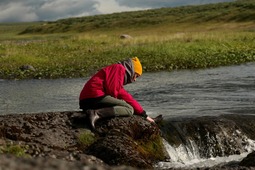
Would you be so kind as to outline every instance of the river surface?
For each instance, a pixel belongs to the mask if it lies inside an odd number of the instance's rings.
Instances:
[[[165,118],[199,116],[212,116],[222,114],[255,114],[255,63],[248,63],[242,65],[221,67],[209,69],[192,70],[188,70],[168,72],[144,73],[135,83],[125,86],[126,90],[132,94],[134,98],[138,100],[151,117],[162,114]],[[85,83],[88,79],[89,78],[69,79],[43,80],[0,80],[0,115],[9,114],[32,113],[59,111],[79,111],[79,107],[78,102],[79,94]],[[239,161],[245,157],[248,153],[242,153],[239,155],[232,155],[228,157],[220,157],[205,159],[201,158],[197,155],[190,159],[185,159],[191,154],[188,152],[183,152],[182,146],[174,147],[165,142],[165,146],[170,156],[172,161],[168,162],[161,162],[156,165],[158,169],[180,168],[185,169],[204,167],[209,167],[220,164],[225,164],[232,161]],[[255,150],[255,141],[247,139],[248,143],[247,147],[251,150]],[[198,153],[198,151],[193,152]]]
[[[255,114],[255,63],[249,63],[241,65],[221,67],[209,69],[190,70],[167,72],[145,73],[134,83],[125,86],[125,89],[133,95],[133,97],[139,101],[149,115],[153,116],[159,114],[166,116],[197,116],[212,115],[236,113],[241,114],[246,113],[251,114]],[[84,84],[89,79],[88,78],[70,79],[42,80],[0,80],[0,114],[38,113],[38,112],[61,111],[73,111],[79,110],[78,100],[80,92]]]

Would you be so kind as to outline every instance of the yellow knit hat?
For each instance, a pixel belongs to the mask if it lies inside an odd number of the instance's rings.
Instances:
[[[135,73],[139,74],[140,77],[142,74],[142,66],[138,58],[137,57],[133,57],[135,58],[132,58],[132,60],[134,68]]]

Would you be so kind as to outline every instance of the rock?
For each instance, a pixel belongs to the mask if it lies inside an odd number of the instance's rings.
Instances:
[[[255,167],[255,151],[253,151],[253,152],[247,155],[247,157],[242,160],[239,164],[240,166],[251,167]]]
[[[11,170],[25,170],[29,169],[38,170],[44,170],[48,169],[55,170],[59,169],[60,170],[81,170],[86,169],[90,170],[95,169],[95,165],[88,165],[85,163],[79,161],[75,161],[71,162],[53,158],[41,157],[31,158],[15,157],[14,155],[10,155],[6,154],[8,155],[0,155],[0,169]],[[100,169],[104,170],[105,169],[109,169],[109,166],[106,166],[96,165],[96,169]]]
[[[122,34],[121,36],[120,34],[120,39],[132,39],[132,37],[131,36],[126,34]]]
[[[18,68],[23,71],[29,70],[34,71],[35,71],[35,68],[31,65],[23,65]]]
[[[160,135],[160,131],[157,125],[149,123],[139,116],[135,116],[129,117],[116,118],[109,120],[105,120],[98,123],[97,132],[102,138],[89,147],[88,153],[94,155],[99,158],[103,160],[107,163],[111,165],[123,165],[134,166],[140,168],[152,168],[153,163],[166,160],[168,158],[164,151],[164,148],[161,139]]]
[[[3,146],[0,147],[0,151],[6,153],[6,149],[1,149],[5,147],[18,146],[19,154],[23,154],[23,158],[19,158],[2,154],[0,160],[0,169],[16,169],[25,166],[29,167],[33,165],[36,167],[27,169],[39,169],[41,166],[46,169],[53,166],[57,169],[81,169],[88,165],[103,169],[107,169],[115,167],[125,167],[129,169],[136,168],[152,168],[153,163],[165,159],[158,126],[150,124],[150,123],[138,116],[117,118],[110,119],[96,122],[97,129],[93,132],[95,140],[94,144],[84,145],[81,141],[80,137],[85,133],[86,137],[91,137],[91,134],[86,117],[82,112],[50,112],[45,113],[10,115],[0,115],[0,142]],[[25,159],[24,155],[30,157]],[[155,151],[160,154],[154,154]],[[59,162],[58,166],[54,165]]]
[[[163,136],[174,146],[186,141],[184,139],[192,139],[197,142],[200,150],[204,148],[209,148],[214,144],[221,144],[226,152],[225,155],[229,154],[236,153],[236,150],[226,150],[225,146],[233,147],[238,149],[239,143],[245,144],[245,136],[251,139],[254,139],[255,126],[254,122],[255,118],[251,116],[240,116],[230,115],[215,117],[188,118],[184,120],[181,118],[161,120],[160,125],[152,124],[138,116],[126,117],[118,117],[110,119],[100,120],[96,123],[96,130],[92,132],[89,128],[85,113],[79,112],[50,112],[45,113],[10,115],[0,115],[0,169],[9,169],[13,170],[18,169],[71,169],[75,170],[82,169],[114,169],[119,170],[154,169],[153,165],[159,161],[163,161],[169,158],[164,149],[161,139],[161,135],[172,134],[169,136]],[[252,169],[254,166],[254,151],[240,162],[232,162],[226,165],[221,165],[206,169]],[[217,148],[211,152],[218,155],[223,154]],[[202,140],[202,137],[206,137],[208,131],[211,138]],[[81,136],[85,135],[83,139],[87,144],[82,143]],[[206,152],[202,152],[205,157],[210,154]],[[11,153],[19,156],[10,155],[6,153]],[[87,141],[91,141],[91,136],[93,140],[91,144]],[[242,152],[241,147],[237,151]],[[223,140],[223,144],[218,142]],[[231,134],[230,136],[225,134]],[[232,140],[234,136],[235,140]]]

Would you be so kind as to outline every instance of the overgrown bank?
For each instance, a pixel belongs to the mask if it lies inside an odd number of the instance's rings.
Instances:
[[[35,42],[7,42],[0,45],[1,56],[0,61],[0,79],[48,78],[70,78],[87,76],[101,67],[129,57],[138,56],[143,64],[144,72],[165,70],[169,71],[179,69],[194,69],[215,67],[220,66],[237,64],[255,61],[255,43],[254,45],[255,36],[253,32],[231,33],[184,33],[168,35],[164,37],[146,37],[144,38],[138,37],[131,40],[121,40],[110,37],[103,38],[97,37],[82,37],[80,40],[80,36],[70,39],[66,39]],[[26,68],[26,66],[32,66],[32,69]]]

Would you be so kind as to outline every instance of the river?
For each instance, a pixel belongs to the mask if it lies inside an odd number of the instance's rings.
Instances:
[[[130,92],[141,104],[150,115],[162,114],[166,116],[190,116],[194,115],[198,116],[234,113],[255,113],[255,62],[241,65],[221,67],[209,69],[175,71],[171,72],[165,72],[145,73],[134,83],[125,86],[126,90]],[[34,80],[0,80],[0,114],[36,113],[40,112],[59,111],[68,111],[79,110],[78,102],[79,94],[84,84],[89,78],[80,78],[78,79]]]

